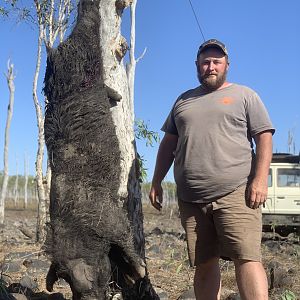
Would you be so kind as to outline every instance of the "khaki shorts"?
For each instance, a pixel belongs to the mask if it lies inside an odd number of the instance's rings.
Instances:
[[[195,266],[206,261],[211,258],[216,257],[254,261],[261,261],[261,255],[262,219],[261,208],[255,209],[249,208],[246,202],[246,186],[243,185],[231,193],[226,195],[211,203],[205,204],[183,202],[179,200],[179,207],[181,218],[181,223],[186,232],[189,257],[191,266]]]

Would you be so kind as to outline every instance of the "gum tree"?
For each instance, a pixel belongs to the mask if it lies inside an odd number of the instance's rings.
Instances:
[[[2,188],[0,196],[0,224],[4,224],[4,216],[5,200],[8,181],[9,177],[8,172],[8,165],[9,145],[10,129],[11,121],[13,113],[14,101],[14,96],[15,88],[14,81],[15,77],[14,72],[14,66],[9,60],[8,63],[8,70],[6,76],[9,92],[9,101],[7,113],[7,118],[5,130],[4,145],[4,152],[3,159],[4,163],[3,180]]]

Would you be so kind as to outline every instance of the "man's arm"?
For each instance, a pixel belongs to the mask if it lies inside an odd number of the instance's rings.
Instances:
[[[178,139],[177,135],[166,133],[161,142],[159,148],[157,156],[154,174],[153,176],[151,189],[149,194],[149,198],[153,206],[158,210],[160,210],[162,206],[163,196],[163,191],[161,185],[162,180],[163,180],[170,168],[174,160],[174,152],[176,149]]]
[[[265,131],[254,136],[254,138],[256,145],[256,155],[255,174],[252,182],[249,187],[248,194],[248,198],[250,201],[250,207],[255,209],[265,202],[267,198],[268,184],[268,179],[269,169],[272,158],[272,135],[271,131]]]

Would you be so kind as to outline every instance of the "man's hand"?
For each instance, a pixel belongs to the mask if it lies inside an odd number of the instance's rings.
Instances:
[[[255,172],[255,176],[248,189],[248,198],[250,207],[254,209],[258,208],[262,204],[264,204],[267,198],[268,184],[268,176],[270,164],[272,157],[272,130],[268,130],[258,134],[254,136],[254,138],[256,145],[256,153]]]
[[[249,201],[250,208],[257,209],[258,207],[266,202],[268,189],[267,183],[265,183],[265,180],[261,180],[254,178],[254,179],[250,185],[249,184],[248,190],[247,197]]]
[[[161,184],[152,184],[151,189],[149,194],[149,198],[153,207],[160,211],[162,207],[163,197],[163,190],[161,186]]]
[[[171,166],[173,162],[174,158],[174,152],[177,146],[178,136],[173,134],[165,133],[165,134],[160,144],[157,156],[155,169],[152,181],[151,189],[149,194],[149,198],[153,207],[160,211],[162,207],[163,195],[163,190],[161,186],[161,183]]]

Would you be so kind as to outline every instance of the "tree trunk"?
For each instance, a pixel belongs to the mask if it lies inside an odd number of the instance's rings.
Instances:
[[[46,251],[51,257],[52,263],[47,276],[47,288],[50,292],[55,281],[60,277],[68,281],[73,293],[73,299],[111,299],[116,293],[122,293],[123,299],[158,299],[148,279],[145,258],[145,246],[138,166],[136,158],[133,124],[133,108],[130,102],[127,77],[122,61],[127,49],[125,40],[120,34],[121,15],[126,1],[96,0],[83,0],[79,3],[77,23],[69,38],[56,49],[49,50],[45,80],[45,91],[48,101],[45,117],[45,138],[51,165],[52,174],[50,196],[50,223],[46,243]]]
[[[25,178],[24,183],[24,209],[27,209],[28,203],[28,164],[29,166],[28,157],[26,153],[25,152],[24,159],[24,180]]]
[[[36,168],[36,179],[38,199],[38,212],[37,219],[36,242],[43,242],[45,238],[46,211],[47,211],[46,205],[46,201],[45,192],[43,181],[43,168],[44,146],[45,142],[44,137],[44,122],[43,111],[40,103],[38,99],[37,90],[37,86],[40,68],[41,60],[41,55],[43,35],[43,27],[40,23],[39,28],[38,44],[37,55],[36,68],[33,81],[33,99],[36,111],[37,122],[38,132],[38,147],[35,166]]]
[[[17,207],[19,196],[19,184],[18,180],[19,182],[18,173],[18,159],[16,156],[16,175],[14,188],[13,192],[14,196],[14,204],[15,208]]]
[[[105,84],[119,93],[122,97],[121,101],[116,103],[111,108],[112,116],[116,130],[120,152],[121,169],[118,194],[126,207],[131,223],[134,224],[134,234],[135,244],[141,256],[144,257],[144,242],[142,216],[141,197],[141,193],[139,179],[139,167],[136,155],[135,143],[133,127],[134,118],[133,95],[129,91],[134,89],[133,81],[135,66],[135,60],[133,54],[131,60],[132,72],[129,72],[131,85],[129,85],[125,68],[121,60],[125,54],[128,46],[125,40],[120,34],[121,18],[121,13],[124,8],[123,4],[130,1],[117,1],[101,0],[99,12],[100,14],[100,51],[103,63],[103,79]],[[118,5],[122,5],[117,10]]]
[[[45,238],[45,225],[48,220],[47,210],[48,212],[49,189],[51,178],[51,171],[47,166],[46,178],[43,177],[43,164],[45,140],[44,139],[44,116],[42,106],[37,95],[37,87],[40,70],[42,51],[43,42],[46,48],[52,48],[59,34],[60,41],[62,41],[69,23],[71,4],[71,0],[64,0],[57,2],[54,0],[40,1],[42,0],[34,0],[36,12],[38,28],[38,46],[36,68],[33,83],[33,98],[36,112],[38,131],[38,148],[36,160],[36,177],[38,197],[38,212],[37,219],[36,242],[43,242]],[[57,13],[57,19],[55,16]]]
[[[0,224],[4,224],[4,218],[5,200],[8,181],[9,177],[8,172],[8,158],[9,148],[10,126],[13,113],[14,99],[15,86],[14,83],[14,66],[9,61],[8,64],[8,72],[6,76],[10,95],[9,100],[9,102],[7,114],[7,118],[5,131],[4,146],[4,164],[3,181],[2,188],[0,196]]]
[[[129,58],[129,63],[126,67],[126,71],[127,75],[129,92],[130,105],[130,109],[132,113],[132,122],[134,122],[134,86],[135,70],[136,66],[135,51],[135,18],[136,0],[132,0],[131,7],[130,5],[131,19],[130,41]]]

